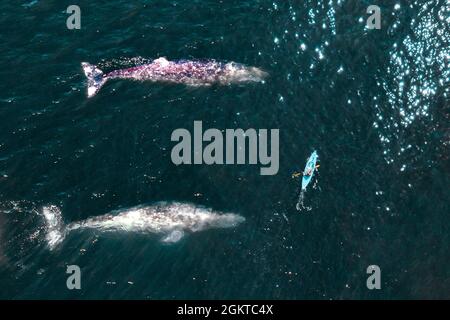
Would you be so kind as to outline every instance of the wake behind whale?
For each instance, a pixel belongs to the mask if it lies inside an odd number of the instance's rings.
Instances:
[[[191,204],[181,203],[174,202],[174,203],[161,202],[154,205],[148,206],[139,206],[123,210],[117,210],[101,216],[86,219],[78,222],[74,222],[64,226],[60,209],[55,206],[48,206],[43,208],[42,212],[46,222],[46,226],[47,230],[46,239],[50,249],[53,249],[62,242],[67,234],[74,230],[92,229],[101,232],[121,232],[148,233],[162,235],[162,241],[170,243],[177,242],[184,236],[186,232],[196,232],[209,229],[218,228],[229,228],[234,227],[245,221],[245,218],[239,215],[231,213],[222,213],[216,212],[211,209]]]
[[[111,79],[121,79],[144,80],[156,82],[162,82],[177,83],[192,86],[208,86],[214,84],[228,85],[233,83],[262,82],[267,75],[267,73],[258,68],[245,65],[233,62],[225,63],[214,60],[186,60],[170,61],[165,58],[159,58],[150,63],[125,69],[115,70],[106,74],[96,66],[83,61],[81,64],[88,81],[88,86],[87,93],[88,97],[94,96],[106,82]]]

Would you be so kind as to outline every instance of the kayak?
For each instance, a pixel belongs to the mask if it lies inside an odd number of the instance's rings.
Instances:
[[[302,190],[305,190],[308,185],[311,181],[313,176],[316,169],[316,165],[318,158],[317,152],[315,150],[310,156],[307,161],[303,174],[302,183]],[[310,168],[312,174],[308,175],[306,174]]]

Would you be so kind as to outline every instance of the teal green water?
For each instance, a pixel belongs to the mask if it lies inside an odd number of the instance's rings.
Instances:
[[[365,30],[366,9],[372,1],[341,0],[297,1],[77,1],[81,9],[81,30],[67,30],[65,10],[71,1],[37,1],[0,4],[0,298],[160,299],[181,298],[225,299],[348,299],[450,298],[449,161],[450,6],[446,0],[382,1],[382,30]],[[49,250],[41,207],[52,205],[60,207],[65,224],[121,209],[165,200],[193,203],[245,216],[246,222],[233,229],[208,230],[192,234],[171,245],[162,244],[156,235],[127,233],[101,234],[89,230],[69,234],[58,248]],[[171,132],[178,128],[192,129],[194,120],[202,120],[204,128],[280,128],[280,170],[276,176],[260,176],[258,166],[174,166],[171,161]],[[86,98],[86,81],[79,63],[85,61],[97,64],[106,72],[163,56],[169,59],[215,59],[240,62],[266,70],[271,75],[265,84],[201,88],[143,82],[111,81],[93,99]],[[305,210],[296,211],[300,180],[291,178],[292,173],[303,169],[307,157],[316,148],[321,166],[304,197]],[[82,270],[81,290],[66,289],[66,265],[78,264]],[[366,286],[366,268],[373,263],[381,268],[382,290],[369,291]]]

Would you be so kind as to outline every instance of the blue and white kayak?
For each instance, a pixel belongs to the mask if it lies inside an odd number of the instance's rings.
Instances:
[[[317,152],[315,150],[310,156],[307,161],[303,174],[302,183],[302,190],[306,190],[306,188],[311,181],[313,176],[316,169],[316,165],[318,158]]]

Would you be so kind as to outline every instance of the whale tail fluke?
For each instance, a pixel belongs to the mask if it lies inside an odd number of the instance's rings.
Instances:
[[[82,62],[81,64],[85,74],[88,80],[88,87],[87,92],[88,98],[89,98],[95,95],[100,89],[103,86],[107,79],[104,75],[103,71],[100,70],[97,66],[90,64],[86,62]]]
[[[51,205],[52,206],[47,206],[42,209],[42,213],[44,217],[46,224],[46,240],[50,249],[53,249],[64,240],[65,234],[64,226],[62,220],[61,210],[57,206]]]

